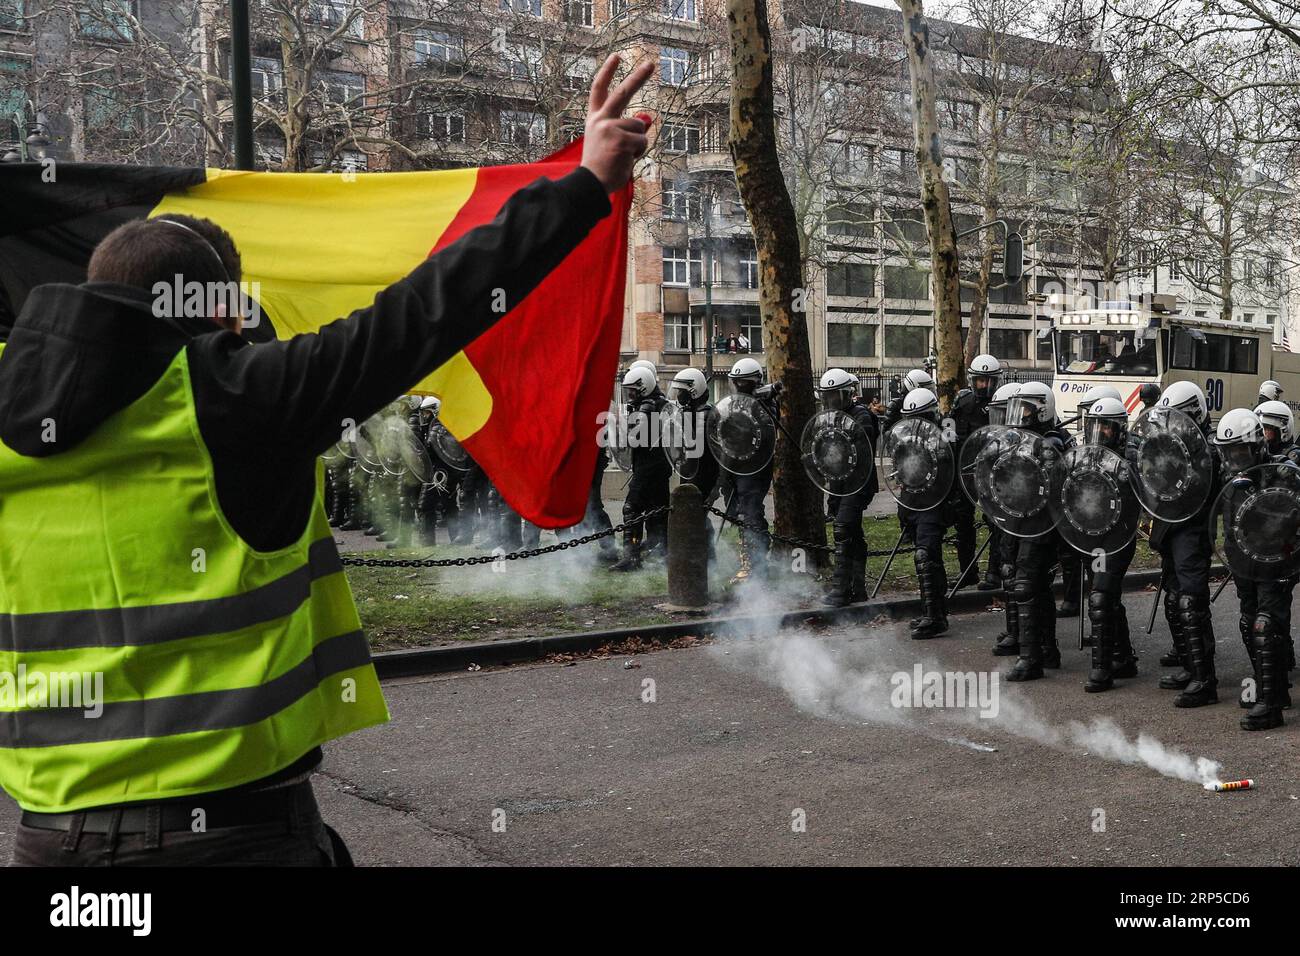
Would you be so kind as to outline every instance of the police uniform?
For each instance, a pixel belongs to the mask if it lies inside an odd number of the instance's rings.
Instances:
[[[750,475],[737,475],[723,472],[723,494],[726,498],[728,511],[740,524],[740,569],[732,580],[733,584],[745,580],[752,573],[765,578],[770,544],[769,528],[765,511],[765,501],[771,487],[774,461],[770,458],[762,468]],[[779,405],[775,399],[755,398],[774,423],[779,421]]]

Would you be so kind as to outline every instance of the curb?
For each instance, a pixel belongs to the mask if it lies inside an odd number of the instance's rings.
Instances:
[[[605,645],[635,638],[648,642],[667,643],[684,636],[709,636],[720,630],[746,631],[805,623],[831,624],[873,618],[885,613],[893,620],[903,619],[920,609],[919,597],[859,603],[840,608],[812,608],[766,614],[694,619],[658,625],[566,633],[498,641],[480,642],[374,653],[373,660],[379,678],[386,679],[462,671],[473,665],[486,666],[533,662],[557,653],[586,653]],[[951,611],[977,610],[1002,592],[969,590],[960,591],[948,604]],[[1124,579],[1124,590],[1133,591],[1159,582],[1161,571],[1154,569],[1128,573]],[[1223,566],[1211,566],[1211,575],[1224,573]],[[1061,594],[1061,585],[1054,585],[1054,593]]]

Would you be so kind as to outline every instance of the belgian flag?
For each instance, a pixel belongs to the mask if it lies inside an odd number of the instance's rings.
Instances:
[[[241,251],[244,279],[260,286],[261,327],[250,330],[249,339],[305,333],[370,304],[376,293],[470,230],[493,219],[511,194],[541,177],[559,178],[576,168],[582,155],[580,140],[538,163],[425,172],[304,174],[62,163],[49,169],[35,163],[0,167],[0,325],[8,326],[32,287],[46,282],[84,282],[86,264],[98,240],[124,221],[172,212],[209,218],[229,231]],[[616,371],[625,295],[629,186],[611,198],[613,211],[527,298],[512,307],[495,326],[422,382],[416,391],[441,397],[441,420],[483,468],[509,504],[526,519],[544,527],[563,527],[581,520],[595,463],[597,416],[608,407],[610,384]]]

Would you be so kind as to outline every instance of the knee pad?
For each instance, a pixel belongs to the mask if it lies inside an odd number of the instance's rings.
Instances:
[[[1208,599],[1198,595],[1184,594],[1179,594],[1177,604],[1177,611],[1180,621],[1185,625],[1193,623],[1207,611]]]
[[[1265,613],[1261,613],[1256,615],[1251,623],[1251,629],[1252,643],[1257,649],[1265,646],[1276,633],[1274,620],[1272,615]]]
[[[1022,580],[1017,578],[1014,582],[1011,588],[1011,597],[1017,604],[1027,604],[1032,602],[1036,596],[1034,588],[1028,580]]]
[[[1089,593],[1087,598],[1089,620],[1094,624],[1102,624],[1106,619],[1109,601],[1107,596],[1104,592],[1094,590]]]
[[[1171,589],[1167,589],[1164,598],[1164,610],[1168,619],[1176,619],[1178,615],[1179,600],[1180,594],[1175,590]]]
[[[930,553],[925,547],[917,547],[914,552],[914,565],[919,569],[928,567],[930,563]]]
[[[1002,563],[999,567],[999,572],[1005,586],[1009,584],[1013,581],[1015,574],[1015,565],[1011,563]]]
[[[838,522],[834,522],[832,526],[832,537],[834,542],[838,544],[848,542],[851,538],[851,533],[852,529],[851,525]]]

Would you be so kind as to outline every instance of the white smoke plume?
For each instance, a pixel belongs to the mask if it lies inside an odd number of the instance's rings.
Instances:
[[[761,636],[723,636],[710,648],[713,654],[782,689],[799,709],[823,718],[860,720],[868,723],[896,726],[947,742],[986,752],[997,749],[952,733],[955,725],[968,730],[999,731],[1059,750],[1070,750],[1121,763],[1147,767],[1163,775],[1203,786],[1220,778],[1221,764],[1204,757],[1193,757],[1142,732],[1133,740],[1112,720],[1101,716],[1087,723],[1072,721],[1061,727],[1041,718],[1027,701],[1001,692],[997,717],[982,720],[971,710],[898,708],[891,704],[890,676],[899,671],[911,670],[919,661],[893,642],[870,640],[833,645],[804,632],[789,630]],[[925,671],[940,671],[944,668],[932,660],[920,659]]]

